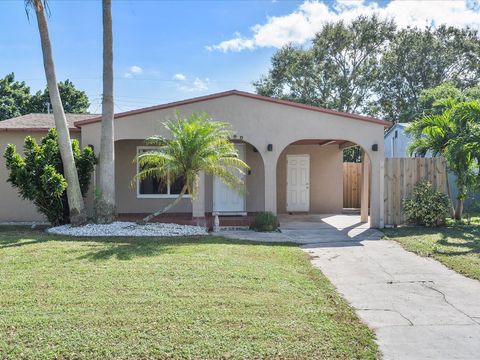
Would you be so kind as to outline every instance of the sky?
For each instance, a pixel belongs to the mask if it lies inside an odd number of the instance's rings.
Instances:
[[[379,0],[375,1],[332,0],[328,1],[285,1],[279,0],[243,1],[169,1],[113,0],[115,112],[119,112],[234,89],[254,92],[253,82],[268,72],[271,57],[281,46],[291,42],[307,47],[313,36],[327,22],[342,19],[347,22],[359,15],[376,13],[380,16],[395,19],[399,27],[447,24],[462,27],[480,28],[480,0],[434,1]],[[89,112],[96,113],[101,112],[102,40],[101,0],[50,0],[49,26],[58,80],[70,79],[80,89],[86,91],[91,103]],[[27,18],[23,0],[1,0],[0,6],[0,78],[14,71],[17,80],[25,81],[34,92],[46,86],[40,43],[34,12]]]

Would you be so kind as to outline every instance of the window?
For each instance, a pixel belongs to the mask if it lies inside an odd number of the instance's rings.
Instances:
[[[181,191],[184,185],[183,178],[176,179],[169,184],[163,180],[152,176],[143,180],[137,180],[137,198],[176,198]],[[141,146],[143,147],[137,147],[137,153],[138,155],[144,152],[149,151],[155,150],[157,148],[153,147]],[[140,166],[137,162],[137,174],[140,170]],[[185,196],[186,197],[190,196],[187,193]]]

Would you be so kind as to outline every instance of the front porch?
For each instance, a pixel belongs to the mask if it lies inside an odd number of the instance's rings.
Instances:
[[[345,210],[343,206],[343,150],[354,143],[328,140],[312,140],[298,141],[286,146],[280,153],[274,166],[268,166],[258,149],[244,140],[236,139],[236,143],[241,157],[249,164],[250,170],[243,177],[245,184],[245,191],[242,195],[217,181],[214,177],[201,174],[197,197],[193,200],[187,194],[177,206],[154,220],[156,222],[206,226],[213,229],[215,215],[219,215],[220,227],[250,228],[257,213],[267,210],[281,214],[310,214],[308,218],[299,215],[280,215],[280,224],[284,225],[297,216],[305,223],[327,224],[322,220],[333,214],[343,214]],[[163,208],[175,200],[182,185],[176,184],[165,184],[156,178],[151,181],[131,183],[139,167],[132,161],[137,153],[146,149],[142,140],[122,140],[116,142],[116,173],[121,175],[116,178],[117,198],[118,220],[136,221],[159,209]],[[368,219],[368,194],[369,180],[367,176],[362,191],[367,196],[360,218],[364,224]],[[274,192],[266,183],[266,178],[275,178]],[[267,206],[273,199],[276,206],[276,211]],[[368,160],[363,166],[369,168]]]
[[[286,242],[302,244],[321,244],[334,243],[338,246],[357,245],[365,239],[374,240],[382,238],[382,233],[377,230],[370,227],[370,223],[361,223],[360,215],[344,214],[301,214],[296,215],[284,214],[279,214],[280,232],[265,233],[250,231],[224,231],[219,234],[228,238],[264,242]]]

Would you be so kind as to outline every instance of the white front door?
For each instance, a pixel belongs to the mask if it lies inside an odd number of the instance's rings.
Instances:
[[[287,155],[287,212],[309,212],[310,194],[309,188],[310,178],[310,158],[308,154],[306,155]]]
[[[214,183],[213,214],[246,214],[246,209],[245,194],[240,194],[238,191],[231,188],[222,182],[218,177],[214,177]],[[237,149],[239,154],[239,158],[245,161],[245,144],[236,144]],[[235,175],[241,178],[245,182],[245,175],[236,171]]]

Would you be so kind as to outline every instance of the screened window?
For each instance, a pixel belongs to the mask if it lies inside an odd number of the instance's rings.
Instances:
[[[137,193],[138,197],[175,197],[179,194],[184,185],[184,181],[183,178],[179,178],[169,184],[168,185],[168,181],[152,176],[145,179],[137,181]],[[149,151],[156,150],[152,147],[137,147],[137,154],[140,154],[144,152]],[[137,173],[142,170],[139,164],[137,164]]]

